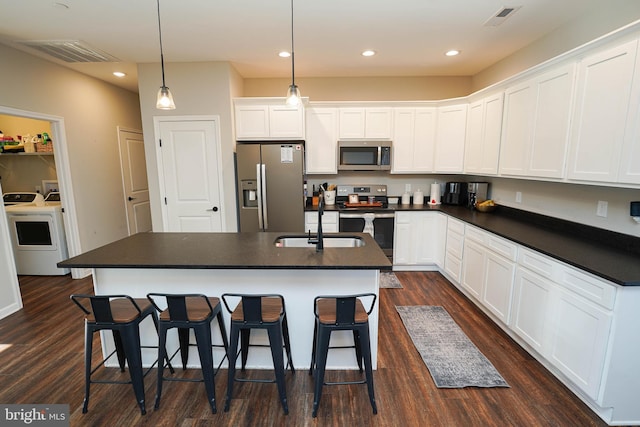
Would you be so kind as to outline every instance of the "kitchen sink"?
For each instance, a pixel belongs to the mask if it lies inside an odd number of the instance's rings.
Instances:
[[[357,236],[331,235],[325,235],[323,241],[324,248],[353,248],[362,247],[365,245],[365,241],[361,237]],[[311,242],[308,235],[294,235],[290,236],[279,236],[274,242],[275,247],[304,247],[315,248],[316,246],[315,239],[317,235],[311,235]]]

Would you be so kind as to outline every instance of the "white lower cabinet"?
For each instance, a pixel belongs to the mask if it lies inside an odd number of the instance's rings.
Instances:
[[[515,287],[513,310],[512,330],[593,400],[597,402],[603,376],[613,312],[616,290],[614,286],[547,257],[526,249],[521,249]]]
[[[555,321],[554,326],[551,330],[551,345],[549,357],[552,363],[587,394],[590,398],[597,399],[602,378],[612,315],[610,311],[606,311],[587,301],[578,294],[559,288],[554,300]]]
[[[443,264],[444,242],[443,238],[446,218],[438,212],[419,211],[421,212],[396,212],[394,238],[394,266],[431,266]]]
[[[472,226],[467,226],[465,232],[463,265],[462,286],[486,308],[505,324],[508,324],[510,315],[517,247],[516,245],[492,234]]]
[[[322,218],[322,224],[323,232],[339,232],[339,212],[324,212]],[[318,213],[314,211],[305,212],[305,232],[317,233],[318,223]]]
[[[456,286],[460,285],[462,274],[462,263],[464,244],[464,234],[465,226],[463,222],[449,217],[447,220],[447,228],[445,249],[444,270],[445,273],[448,277]]]
[[[553,291],[551,282],[538,275],[518,266],[515,275],[513,306],[513,312],[511,324],[511,329],[517,334],[538,353],[546,358],[548,356],[550,329],[551,295]]]

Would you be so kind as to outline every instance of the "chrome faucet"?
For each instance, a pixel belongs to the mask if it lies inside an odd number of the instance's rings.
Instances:
[[[309,232],[309,238],[308,243],[316,243],[316,252],[321,252],[324,248],[323,241],[322,218],[324,211],[324,193],[325,189],[320,184],[319,189],[318,214],[318,219],[317,234],[315,239],[312,239]]]

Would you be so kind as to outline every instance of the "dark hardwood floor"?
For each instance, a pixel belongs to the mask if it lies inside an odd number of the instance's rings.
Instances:
[[[69,300],[70,293],[92,293],[92,279],[73,280],[68,277],[20,277],[24,309],[0,321],[0,403],[66,403],[70,405],[71,426],[427,426],[600,426],[606,425],[584,404],[505,334],[438,273],[397,272],[404,289],[382,289],[380,293],[380,322],[378,368],[374,375],[378,414],[372,414],[365,386],[359,385],[325,387],[317,420],[312,417],[313,383],[304,366],[299,366],[296,375],[286,374],[290,415],[283,414],[274,384],[242,383],[235,387],[235,398],[228,413],[223,412],[227,370],[222,370],[216,378],[217,414],[211,414],[203,384],[170,382],[165,385],[160,410],[153,410],[156,383],[154,370],[146,378],[147,414],[141,417],[130,385],[93,385],[88,414],[82,414],[83,386],[83,315]],[[442,305],[509,383],[510,388],[493,388],[437,389],[395,310],[396,305]],[[179,369],[179,375],[199,376],[199,370],[188,370],[185,374]],[[356,373],[340,371],[330,374],[351,377]],[[108,375],[119,376],[118,369],[109,369]]]

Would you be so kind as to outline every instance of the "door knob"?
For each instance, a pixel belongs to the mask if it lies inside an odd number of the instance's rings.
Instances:
[[[129,196],[128,199],[128,201],[131,201],[136,199],[136,198]]]
[[[215,205],[212,209],[208,209],[207,211],[211,211],[216,212],[218,211],[218,207],[216,206]]]

